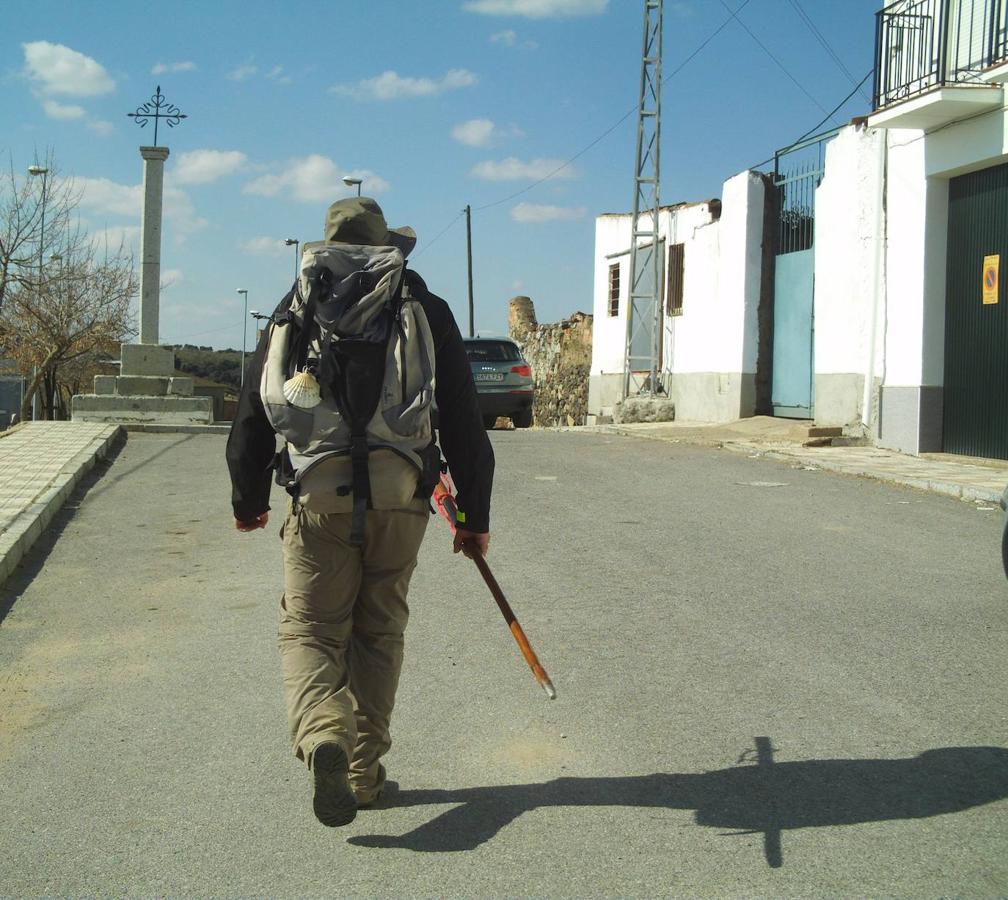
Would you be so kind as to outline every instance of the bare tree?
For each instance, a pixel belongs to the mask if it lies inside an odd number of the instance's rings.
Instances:
[[[43,274],[44,261],[70,243],[77,243],[82,239],[76,213],[81,194],[70,179],[64,179],[60,174],[52,152],[48,152],[43,163],[37,163],[38,168],[47,170],[39,175],[17,174],[14,168],[13,157],[9,154],[7,171],[0,175],[0,311],[4,306],[8,292],[15,286],[38,288],[37,282]]]
[[[44,400],[49,416],[56,413],[52,398],[61,396],[60,368],[71,363],[82,363],[116,351],[120,343],[134,333],[129,305],[139,289],[133,258],[122,246],[113,254],[100,255],[96,242],[78,241],[75,246],[63,248],[58,261],[51,262],[43,271],[43,280],[32,283],[19,282],[9,288],[6,303],[0,313],[0,330],[5,336],[6,352],[20,364],[23,371],[36,370],[23,399],[20,417],[26,419],[36,392],[42,387],[46,388]]]

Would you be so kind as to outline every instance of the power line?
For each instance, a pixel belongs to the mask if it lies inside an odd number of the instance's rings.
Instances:
[[[765,45],[760,40],[755,34],[738,16],[736,11],[733,12],[724,0],[720,0],[722,5],[738,23],[799,89],[809,99],[824,113],[825,109],[819,102]]]
[[[541,178],[525,187],[497,201],[475,208],[475,211],[483,211],[507,202],[529,191],[553,177],[595,146],[622,124],[627,118],[637,113],[638,109],[635,105],[595,139],[559,166]],[[666,76],[662,80],[663,85],[682,70],[690,62],[719,34],[731,23],[734,12],[722,22],[693,52]],[[743,0],[737,11],[741,11],[752,0]]]
[[[875,70],[872,68],[847,96],[825,117],[809,130],[786,147],[781,149],[787,149],[799,143],[812,135],[850,100],[873,74]],[[748,169],[757,169],[761,166],[769,162],[773,161],[774,157],[771,157],[753,166]]]
[[[875,72],[874,66],[852,90],[825,118],[820,121],[794,143],[797,143],[814,133],[816,131],[848,102],[861,88],[865,83]]]
[[[455,218],[451,220],[447,226],[432,239],[429,241],[424,243],[420,249],[415,252],[412,256],[414,260],[431,246],[447,232],[461,217],[464,213],[464,210],[457,214]]]
[[[843,62],[802,6],[800,0],[789,0],[791,5],[813,35],[837,64],[841,71],[845,74],[852,84],[856,81],[855,77]],[[862,95],[870,103],[870,99],[862,90]]]

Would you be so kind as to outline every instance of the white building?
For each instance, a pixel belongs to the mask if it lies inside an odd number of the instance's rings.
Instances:
[[[880,444],[911,452],[940,451],[1008,458],[1008,297],[998,278],[1001,259],[1008,265],[1008,115],[1002,82],[1008,78],[1008,5],[996,0],[907,0],[887,6],[878,16],[875,104],[868,126],[885,130],[882,165],[885,173],[885,288],[879,300],[879,318],[884,324],[884,374],[881,393]]]
[[[725,183],[721,200],[662,207],[659,214],[660,254],[664,264],[662,299],[662,357],[658,367],[672,373],[670,392],[679,418],[712,421],[727,421],[752,415],[756,407],[757,309],[759,305],[764,182],[757,173],[744,172]],[[589,414],[606,414],[621,398],[626,345],[630,271],[631,214],[611,214],[598,217],[596,224],[593,353],[589,387]]]
[[[746,172],[727,180],[721,204],[708,203],[662,209],[660,233],[679,249],[664,248],[662,369],[679,419],[722,421],[762,412],[809,419],[869,435],[882,446],[914,453],[938,451],[1008,459],[1008,297],[998,278],[1002,256],[1008,266],[1008,118],[1002,81],[1008,81],[1008,3],[988,0],[902,0],[877,14],[877,76],[872,114],[824,141],[788,148],[771,178]],[[621,398],[625,357],[630,215],[597,219],[595,263],[595,339],[588,413],[603,414]],[[676,281],[680,259],[684,278]]]

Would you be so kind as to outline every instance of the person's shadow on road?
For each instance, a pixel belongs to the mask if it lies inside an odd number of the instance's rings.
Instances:
[[[525,811],[551,806],[618,806],[695,810],[695,824],[743,833],[763,833],[765,858],[771,867],[782,866],[781,833],[793,829],[928,817],[960,811],[1008,797],[1008,750],[996,747],[957,747],[929,750],[916,757],[904,759],[837,759],[774,763],[769,738],[756,738],[755,765],[744,765],[698,774],[665,774],[604,778],[561,778],[542,783],[457,789],[394,791],[381,805],[386,808],[454,803],[454,807],[404,835],[360,835],[348,839],[353,845],[382,848],[403,848],[424,852],[468,851],[486,842]]]

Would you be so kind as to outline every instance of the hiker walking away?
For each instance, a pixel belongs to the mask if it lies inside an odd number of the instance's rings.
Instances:
[[[279,611],[279,643],[290,732],[295,755],[310,767],[314,783],[313,811],[323,824],[334,826],[352,822],[358,808],[375,803],[387,779],[381,759],[391,746],[389,726],[403,655],[403,634],[408,619],[407,590],[430,513],[429,499],[439,477],[440,455],[432,434],[431,408],[436,401],[439,442],[456,484],[461,526],[454,538],[454,551],[486,553],[489,539],[489,514],[494,456],[481,419],[465,347],[450,309],[404,262],[417,241],[412,228],[389,229],[379,205],[368,197],[333,202],[327,211],[324,240],[304,245],[298,281],[277,308],[249,364],[227,446],[235,527],[246,533],[267,526],[271,469],[291,496],[283,528],[284,591]],[[284,451],[275,455],[275,433],[285,438]]]

